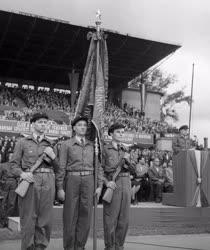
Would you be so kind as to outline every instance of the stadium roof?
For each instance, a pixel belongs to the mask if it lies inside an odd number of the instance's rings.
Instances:
[[[39,82],[47,82],[51,84],[59,84],[69,86],[68,74],[74,68],[82,74],[85,65],[89,44],[86,34],[94,28],[78,26],[59,20],[51,19],[29,14],[0,11],[0,79],[15,79],[20,82],[24,80]],[[109,86],[113,88],[118,87],[125,87],[127,82],[146,70],[179,48],[181,46],[142,39],[129,36],[106,30],[105,32],[108,34],[107,43],[109,54]]]

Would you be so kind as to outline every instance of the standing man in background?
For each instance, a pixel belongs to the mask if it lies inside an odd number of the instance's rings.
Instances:
[[[53,167],[57,168],[57,163],[55,154],[52,148],[52,142],[45,137],[45,133],[48,121],[48,116],[43,113],[35,113],[30,120],[33,132],[30,136],[20,139],[17,143],[11,161],[11,172],[16,176],[30,183],[27,193],[23,198],[19,196],[19,209],[22,239],[21,246],[21,250],[44,250],[48,245],[50,239],[52,219],[52,215],[55,187],[55,180]],[[29,169],[35,164],[38,159],[44,152],[45,157],[39,168],[32,174]]]
[[[173,151],[175,155],[179,153],[179,151],[184,150],[186,150],[192,148],[192,143],[189,137],[189,129],[187,125],[184,125],[179,128],[179,136],[175,137],[172,144]]]
[[[87,128],[88,121],[86,117],[77,117],[71,122],[74,135],[71,139],[66,141],[61,145],[60,152],[60,159],[59,170],[56,178],[57,180],[58,198],[64,201],[63,218],[63,244],[65,250],[83,250],[87,241],[90,228],[91,218],[93,206],[94,192],[95,192],[98,198],[98,200],[102,190],[103,180],[103,171],[100,165],[95,167],[99,167],[97,189],[94,190],[94,148],[93,143],[86,138]]]

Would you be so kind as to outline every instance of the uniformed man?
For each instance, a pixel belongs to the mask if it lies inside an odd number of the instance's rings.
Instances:
[[[17,178],[14,178],[14,177],[11,172],[11,164],[10,162],[7,162],[0,164],[0,188],[2,192],[2,194],[4,198],[2,202],[2,207],[4,215],[4,219],[5,225],[7,224],[7,220],[8,216],[18,216],[17,199],[17,195],[15,192],[15,190],[17,186]],[[12,153],[10,153],[9,156],[9,160],[11,159]]]
[[[105,250],[119,250],[123,249],[124,244],[129,222],[129,211],[131,199],[131,190],[130,171],[134,172],[134,167],[130,163],[130,154],[124,151],[120,145],[121,144],[124,132],[124,125],[119,123],[115,123],[109,128],[108,133],[112,137],[112,141],[108,144],[104,146],[103,155],[103,162],[104,174],[108,182],[107,186],[111,187],[114,191],[111,203],[104,201],[103,206],[104,237],[105,245]],[[112,177],[115,172],[119,162],[122,162],[121,167],[121,171],[116,180],[116,182],[112,182]]]
[[[54,196],[55,184],[55,180],[53,167],[57,167],[57,162],[55,154],[52,147],[52,142],[45,137],[45,133],[48,121],[48,116],[43,113],[35,113],[32,117],[30,121],[32,127],[33,133],[32,135],[21,139],[17,142],[11,162],[12,166],[11,167],[13,174],[30,183],[29,188],[24,198],[19,197],[19,209],[21,229],[22,236],[21,249],[24,250],[41,250],[46,249],[50,239],[52,219],[52,215]],[[37,160],[45,152],[45,157],[39,168],[32,174],[29,169],[35,164]]]
[[[187,125],[184,125],[180,127],[179,130],[180,133],[179,136],[175,137],[173,141],[172,148],[173,146],[173,151],[175,155],[179,153],[180,150],[186,150],[192,148],[192,144],[190,139],[189,136],[189,130]]]
[[[75,135],[70,139],[64,142],[61,146],[60,151],[59,170],[56,179],[57,179],[58,197],[62,200],[64,200],[63,219],[63,244],[65,250],[81,250],[85,249],[85,244],[86,244],[90,228],[92,210],[93,206],[94,188],[94,148],[93,143],[86,138],[87,126],[88,121],[86,117],[76,117],[72,122],[72,128]],[[102,169],[99,165],[97,189],[95,191],[99,199],[102,189],[103,181],[102,177],[103,177]]]

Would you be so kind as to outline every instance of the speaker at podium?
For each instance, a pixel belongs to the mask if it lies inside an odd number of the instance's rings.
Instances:
[[[206,151],[190,150],[181,150],[178,154],[173,157],[174,186],[174,193],[163,193],[163,199],[162,203],[166,205],[170,205],[182,207],[205,207],[210,206],[210,152]]]

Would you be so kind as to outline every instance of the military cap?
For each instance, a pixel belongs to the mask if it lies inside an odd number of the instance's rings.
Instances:
[[[122,124],[120,123],[115,123],[113,124],[112,124],[108,130],[108,135],[109,135],[115,131],[113,130],[124,128],[126,127]]]
[[[74,118],[71,123],[72,127],[76,125],[77,122],[82,121],[86,121],[88,124],[88,118],[84,116],[78,116]]]
[[[187,130],[188,128],[188,126],[186,125],[182,125],[179,129],[179,131],[183,130]]]
[[[30,124],[31,123],[35,122],[40,119],[45,119],[49,120],[49,118],[47,114],[45,113],[34,113],[31,118],[30,120]]]

